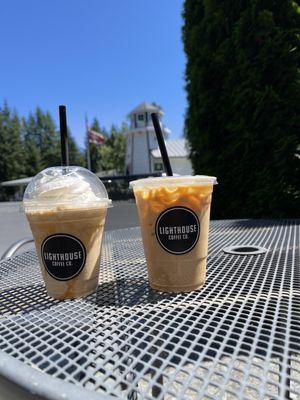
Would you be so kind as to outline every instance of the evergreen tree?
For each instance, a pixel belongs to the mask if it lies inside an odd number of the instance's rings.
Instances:
[[[101,146],[97,144],[91,143],[89,145],[91,164],[91,168],[92,172],[98,172],[102,170],[103,168],[101,158]],[[105,129],[101,127],[98,119],[94,118],[90,128],[95,131],[101,133],[107,140],[108,136],[108,135]]]
[[[60,165],[60,138],[54,121],[49,112],[43,112],[38,106],[34,113],[30,113],[25,125],[25,143],[28,142],[33,147],[35,143],[40,151],[41,163],[42,169],[47,167]]]
[[[0,182],[24,177],[24,155],[23,151],[20,131],[21,131],[19,118],[16,112],[10,109],[6,102],[0,109]],[[1,200],[7,200],[12,191],[8,188],[6,189],[2,189],[0,196]]]
[[[61,156],[60,139],[60,135],[58,131],[54,120],[49,112],[44,112],[37,107],[36,114],[36,120],[38,129],[42,139],[41,142],[41,151],[44,168],[53,166],[57,166],[61,164]]]
[[[97,131],[97,132],[101,132],[101,129],[99,120],[95,117],[93,120],[92,124],[91,125],[91,129]]]
[[[69,157],[69,159],[70,165],[74,165],[79,166],[86,167],[86,158],[84,152],[79,149],[71,133],[72,132],[69,132],[68,137]]]
[[[123,173],[124,171],[125,160],[126,142],[124,133],[127,129],[125,124],[123,124],[120,130],[114,125],[112,125],[109,136],[104,145],[100,146],[100,153],[102,168],[105,170],[115,169],[119,173]]]
[[[24,143],[24,154],[25,166],[24,171],[27,177],[28,176],[33,176],[43,169],[42,165],[41,154],[39,148],[33,140],[29,139],[27,139]]]
[[[299,177],[300,85],[299,73],[300,55],[300,19],[295,2],[289,1],[275,2],[271,0],[242,2],[234,0],[223,2],[212,0],[185,0],[184,12],[183,42],[187,58],[186,75],[188,103],[185,125],[185,132],[190,144],[190,153],[195,173],[217,175],[220,186],[216,188],[213,204],[214,217],[222,218],[243,217],[293,217],[299,212],[300,202]]]
[[[57,166],[61,164],[61,155],[60,134],[52,117],[49,112],[43,112],[38,106],[34,114],[31,112],[24,124],[24,145],[26,150],[27,158],[28,171],[36,171],[32,173],[35,174],[42,169],[52,166]],[[79,149],[70,132],[68,132],[69,146],[69,157],[70,165],[86,166],[84,154]]]
[[[11,111],[6,102],[0,110],[0,152],[1,156],[0,159],[0,181],[3,181],[21,178],[24,174],[23,152],[20,132],[21,130],[19,117],[15,111]]]
[[[26,176],[33,176],[41,170],[43,169],[42,164],[40,146],[37,139],[34,135],[31,135],[27,132],[30,132],[27,125],[27,121],[24,117],[22,120],[22,133],[24,153],[24,172]]]
[[[91,126],[91,129],[101,133],[105,138],[108,138],[109,136],[109,134],[104,126],[101,126],[99,121],[96,117],[95,119],[94,117],[93,122]]]

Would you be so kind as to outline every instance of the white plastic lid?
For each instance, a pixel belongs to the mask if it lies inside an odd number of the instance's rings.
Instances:
[[[152,177],[136,180],[130,182],[130,186],[134,188],[149,188],[167,186],[174,186],[207,185],[214,185],[218,183],[216,177],[211,176],[197,175],[194,176],[172,176]]]
[[[76,166],[65,166],[61,167],[51,167],[44,170],[37,174],[29,183],[25,191],[23,201],[23,206],[25,210],[52,208],[59,206],[64,206],[67,208],[84,208],[86,204],[88,207],[92,206],[103,205],[103,207],[109,207],[111,203],[104,185],[98,177],[90,171],[84,168]]]

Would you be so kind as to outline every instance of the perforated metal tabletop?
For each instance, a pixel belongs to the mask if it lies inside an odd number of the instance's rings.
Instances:
[[[104,398],[141,399],[300,399],[300,298],[299,221],[213,221],[211,225],[207,281],[204,289],[185,294],[163,294],[150,289],[148,285],[146,267],[139,228],[107,232],[104,241],[98,292],[84,299],[60,302],[47,297],[34,251],[28,252],[0,263],[0,373],[8,378],[49,399],[100,399]],[[224,253],[222,249],[235,244],[264,246],[268,252],[254,255],[234,255]]]

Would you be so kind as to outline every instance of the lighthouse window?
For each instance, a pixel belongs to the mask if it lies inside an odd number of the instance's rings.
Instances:
[[[144,121],[144,115],[143,114],[139,114],[138,117],[138,121]]]
[[[154,171],[162,171],[163,169],[163,164],[159,162],[155,162],[157,163],[154,163]]]

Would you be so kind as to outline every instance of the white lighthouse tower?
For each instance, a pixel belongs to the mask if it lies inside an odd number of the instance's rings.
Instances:
[[[130,112],[128,116],[130,120],[129,130],[125,133],[126,137],[126,148],[125,171],[126,174],[145,174],[154,172],[152,170],[151,151],[157,148],[158,146],[154,129],[151,117],[151,113],[156,112],[160,119],[164,114],[160,107],[147,102],[143,102]],[[162,126],[165,141],[171,132],[168,128]]]

